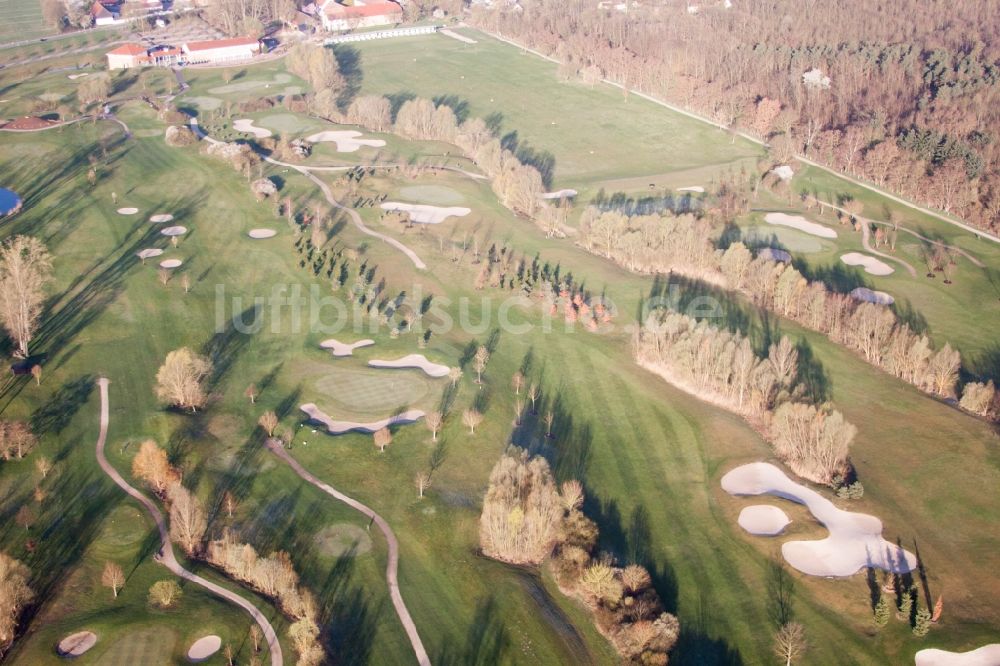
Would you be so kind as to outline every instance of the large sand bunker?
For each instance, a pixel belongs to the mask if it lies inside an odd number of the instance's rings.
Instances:
[[[372,422],[364,423],[352,421],[339,421],[333,419],[312,403],[306,403],[299,407],[311,420],[324,425],[331,435],[338,435],[353,431],[368,433],[373,433],[383,428],[393,425],[403,425],[413,423],[425,415],[421,410],[408,410],[392,416]]]
[[[804,217],[796,215],[790,215],[783,213],[772,212],[766,214],[764,218],[767,223],[773,225],[790,227],[818,237],[833,239],[837,238],[837,232],[823,225],[806,220]]]
[[[233,124],[233,128],[237,131],[252,134],[257,138],[267,138],[272,136],[272,132],[264,128],[253,126],[253,119],[236,119]]]
[[[915,656],[915,666],[995,666],[1000,665],[1000,643],[993,643],[964,653],[947,651],[939,649],[924,649],[917,652]]]
[[[396,202],[386,202],[381,205],[382,210],[408,212],[411,222],[422,224],[438,224],[444,221],[449,217],[463,217],[471,213],[471,209],[464,207],[443,207],[421,204],[412,204]]]
[[[161,234],[170,237],[183,235],[187,233],[187,228],[183,226],[171,226],[161,230]]]
[[[815,518],[831,532],[827,538],[813,541],[788,541],[782,545],[782,553],[786,561],[794,568],[809,575],[842,577],[849,576],[866,567],[876,567],[892,573],[908,573],[917,567],[917,559],[913,554],[882,538],[882,523],[876,516],[844,511],[815,491],[791,480],[777,467],[768,463],[758,462],[737,467],[722,478],[721,483],[724,490],[733,495],[772,495],[806,505]]]
[[[333,356],[338,357],[344,357],[353,355],[353,349],[374,345],[376,341],[369,339],[363,339],[353,343],[344,343],[332,338],[321,342],[319,347],[331,350]]]
[[[57,651],[60,656],[74,658],[82,655],[92,648],[97,643],[97,636],[92,632],[86,631],[82,631],[70,635],[62,639],[57,646]]]
[[[738,518],[738,524],[750,534],[765,536],[772,536],[780,534],[791,521],[785,513],[780,508],[770,505],[752,505],[744,508]]]
[[[117,213],[121,215],[132,215],[137,214],[139,209],[134,207],[125,207],[117,209]]]
[[[148,248],[140,251],[136,254],[139,258],[144,260],[148,258],[156,257],[162,255],[164,251],[162,249],[154,248]]]
[[[256,229],[253,229],[248,232],[248,236],[253,239],[265,239],[273,237],[277,234],[277,231],[273,229],[260,228]]]
[[[160,262],[160,268],[171,269],[178,268],[183,264],[182,260],[176,259],[168,259]]]
[[[173,215],[169,214],[157,214],[150,217],[149,221],[153,223],[164,223],[172,221],[174,219]]]
[[[578,193],[575,189],[570,189],[569,188],[541,194],[541,199],[551,200],[575,197]]]
[[[677,191],[681,192],[685,192],[704,193],[705,191],[704,187],[700,186],[687,186],[683,187],[677,188]]]
[[[423,354],[410,354],[398,359],[389,361],[374,359],[368,362],[369,367],[384,368],[417,368],[422,370],[429,376],[438,378],[447,376],[449,372],[449,367],[431,362]]]
[[[187,653],[188,660],[195,663],[201,662],[206,660],[221,649],[222,642],[220,637],[216,635],[207,635],[195,641],[190,647]]]
[[[858,287],[850,292],[851,297],[860,301],[884,305],[890,305],[894,303],[894,297],[883,291],[876,291],[863,287]]]
[[[332,142],[336,143],[338,152],[355,152],[364,146],[373,147],[384,147],[386,144],[384,140],[376,139],[360,139],[363,133],[352,130],[339,130],[337,131],[324,131],[308,136],[306,140],[313,143],[328,142]]]
[[[867,274],[879,276],[885,276],[893,273],[894,269],[884,262],[873,257],[856,252],[850,252],[841,256],[841,261],[845,264],[851,266],[861,266]]]

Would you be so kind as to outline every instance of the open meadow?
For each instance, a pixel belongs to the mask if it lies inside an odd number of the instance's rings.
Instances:
[[[42,377],[8,376],[0,386],[0,412],[31,424],[41,443],[25,460],[0,461],[0,548],[30,567],[39,602],[6,660],[17,665],[60,663],[54,644],[73,631],[93,630],[99,641],[79,664],[182,663],[188,646],[203,634],[217,634],[243,664],[253,653],[247,614],[187,582],[179,605],[162,611],[146,601],[150,585],[173,576],[152,558],[160,546],[153,522],[97,467],[98,377],[111,380],[107,459],[135,487],[132,464],[142,440],[158,441],[209,513],[208,534],[230,531],[265,555],[284,550],[320,608],[320,639],[333,664],[412,664],[414,651],[392,604],[385,576],[390,547],[374,522],[305,481],[267,447],[257,417],[273,409],[293,459],[322,481],[371,507],[387,521],[399,542],[399,588],[433,664],[613,664],[619,659],[581,602],[562,593],[551,569],[503,565],[479,553],[479,518],[491,468],[511,443],[546,457],[558,481],[578,479],[586,492],[584,511],[600,528],[600,546],[621,562],[645,565],[667,610],[679,617],[682,633],[669,661],[676,664],[755,664],[772,662],[772,631],[791,616],[806,627],[811,664],[911,663],[920,648],[970,649],[993,640],[999,631],[1000,461],[995,427],[880,371],[826,337],[752,307],[746,299],[672,276],[636,275],[511,213],[453,145],[364,132],[387,143],[344,154],[322,142],[299,165],[260,164],[245,174],[195,145],[168,147],[160,115],[133,97],[144,83],[127,74],[115,79],[115,122],[90,120],[34,134],[0,133],[0,185],[20,194],[25,209],[0,227],[0,237],[36,235],[53,254],[55,277],[33,350],[44,360]],[[947,611],[926,638],[915,638],[903,622],[873,626],[870,587],[863,573],[836,579],[811,577],[783,566],[779,546],[788,537],[821,538],[827,533],[802,507],[781,503],[794,521],[781,538],[752,537],[735,523],[741,508],[756,501],[724,493],[719,479],[738,464],[774,459],[768,444],[742,419],[675,388],[632,362],[631,341],[647,298],[673,281],[683,299],[701,295],[722,303],[726,325],[746,332],[759,348],[783,333],[799,344],[815,387],[858,427],[851,458],[866,489],[862,499],[834,502],[881,518],[886,537],[921,555],[920,604],[945,595]],[[608,86],[558,82],[555,65],[472,31],[477,45],[433,35],[350,46],[360,92],[435,98],[492,122],[526,154],[552,166],[552,186],[580,189],[574,216],[599,192],[633,194],[715,183],[725,170],[753,169],[762,148]],[[928,238],[962,247],[985,265],[959,257],[953,285],[924,277],[918,242],[901,234],[895,254],[919,268],[878,278],[840,264],[842,253],[864,250],[859,232],[766,190],[735,226],[832,282],[885,290],[933,336],[962,348],[969,371],[996,377],[1000,248],[933,219],[903,213],[903,224]],[[191,88],[173,102],[196,115],[210,137],[247,140],[234,122],[244,118],[280,137],[298,138],[324,130],[364,131],[280,108],[238,115],[231,106],[262,95],[298,95],[309,86],[276,63],[183,72]],[[549,315],[534,296],[512,302],[513,288],[474,285],[491,247],[533,260],[613,305],[614,318],[596,331]],[[169,351],[186,346],[213,359],[206,408],[195,413],[163,408],[153,392],[157,371]],[[334,418],[367,422],[412,409],[445,412],[444,427],[434,438],[424,422],[395,426],[384,453],[365,432],[331,436],[299,410],[309,402]],[[75,105],[75,86],[57,71],[31,81],[0,75],[12,116],[48,90],[58,104]],[[295,658],[287,617],[269,600],[199,561],[182,559],[189,568],[251,601],[275,626],[287,664]],[[878,219],[887,203],[819,171],[804,169],[792,186],[831,200],[846,194],[864,199],[866,215]],[[437,224],[408,224],[375,203],[383,201],[470,208]],[[803,214],[839,232],[832,240],[766,224],[765,210]],[[371,368],[367,362],[416,354],[463,373],[454,380],[412,369]],[[359,312],[361,299],[428,309],[411,327]],[[345,258],[343,283],[331,264],[312,271],[305,238]],[[325,213],[332,223],[318,236],[287,219],[286,207]],[[128,577],[118,598],[98,582],[108,560],[120,563]],[[329,339],[375,342],[337,359],[319,344]],[[510,385],[519,370],[541,389],[536,406]],[[185,231],[174,244],[149,217],[168,213]],[[277,184],[279,195],[258,202],[247,183],[263,176]],[[144,80],[153,94],[172,92],[168,71]],[[492,353],[479,384],[472,355],[482,344]],[[461,416],[474,407],[485,418],[472,434]],[[427,265],[421,270],[407,254],[364,229],[397,241]],[[32,460],[44,454],[56,465],[41,478]],[[429,469],[433,483],[419,496],[413,478]],[[464,171],[407,168],[425,159]],[[359,216],[332,209],[320,185]],[[13,520],[24,505],[37,516],[27,528]],[[258,241],[247,234],[262,228],[276,233]],[[139,260],[143,249],[163,250],[161,257]],[[180,267],[158,271],[158,263],[172,258]],[[373,167],[352,182],[357,166]]]

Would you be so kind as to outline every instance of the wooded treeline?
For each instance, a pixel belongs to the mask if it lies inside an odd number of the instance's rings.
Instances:
[[[822,281],[810,281],[793,265],[761,255],[756,256],[739,241],[722,250],[716,245],[712,223],[687,214],[675,217],[670,214],[631,216],[590,206],[581,217],[579,242],[583,247],[611,259],[632,271],[643,273],[677,273],[743,293],[755,304],[821,333],[855,351],[871,364],[931,394],[945,398],[957,397],[961,356],[948,343],[936,351],[927,336],[916,332],[888,306],[859,301],[849,295],[831,291]],[[963,398],[961,406],[979,415],[988,416],[995,413],[997,398],[991,384],[969,383],[963,390],[975,392],[975,397]]]
[[[798,381],[798,351],[786,336],[770,345],[765,356],[758,356],[747,337],[673,311],[652,313],[635,337],[634,351],[637,362],[685,391],[742,415],[772,444],[775,454],[798,475],[817,483],[834,485],[851,476],[848,464],[849,448],[857,429],[829,406],[808,404],[805,390]]]
[[[746,0],[725,8],[721,2],[701,3],[693,15],[680,0],[618,11],[587,1],[527,0],[516,5],[499,4],[472,12],[475,25],[511,38],[561,61],[560,76],[594,83],[604,78],[700,112],[721,124],[768,140],[776,153],[798,153],[927,204],[961,216],[987,229],[1000,230],[1000,93],[1000,49],[996,43],[1000,22],[993,0],[970,0],[959,3],[929,3],[922,0],[902,0],[891,5],[853,1],[816,3],[793,0]]]

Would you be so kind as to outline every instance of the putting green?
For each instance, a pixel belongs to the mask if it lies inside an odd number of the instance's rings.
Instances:
[[[415,185],[400,188],[398,192],[399,197],[416,203],[437,205],[444,206],[451,206],[464,203],[465,199],[462,194],[451,188],[437,185]]]
[[[253,90],[279,84],[289,83],[293,78],[287,74],[277,74],[270,80],[264,80],[256,79],[236,82],[210,89],[208,92],[214,95],[223,94],[228,94]]]
[[[303,133],[319,126],[318,124],[308,119],[292,114],[273,114],[260,118],[257,124],[268,129],[282,133]]]
[[[187,96],[179,98],[182,105],[186,103],[194,105],[199,109],[208,111],[220,109],[224,101],[221,99],[216,97],[202,96]]]
[[[364,528],[350,523],[339,523],[323,528],[314,535],[313,540],[318,552],[322,555],[335,558],[346,555],[353,556],[364,555],[372,550],[372,541],[370,536]]]
[[[338,411],[345,409],[356,412],[384,414],[401,406],[409,406],[424,397],[429,392],[429,385],[423,377],[415,373],[369,371],[365,370],[338,370],[316,380],[313,384],[314,390],[321,396],[329,398],[334,408],[331,413],[339,417]]]
[[[109,649],[91,662],[97,664],[163,664],[171,662],[175,645],[177,640],[176,634],[172,630],[164,628],[148,628],[128,633],[111,645]]]
[[[800,253],[818,253],[827,249],[827,244],[820,239],[795,230],[768,225],[743,227],[742,239],[745,244],[753,246],[763,246],[774,247]]]

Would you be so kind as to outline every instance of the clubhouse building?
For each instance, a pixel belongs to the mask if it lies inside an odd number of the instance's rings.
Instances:
[[[136,43],[127,43],[107,53],[108,66],[110,70],[152,66],[167,66],[191,64],[215,64],[222,65],[250,60],[261,52],[261,44],[259,40],[249,37],[187,42],[178,47],[163,45],[146,47]]]

